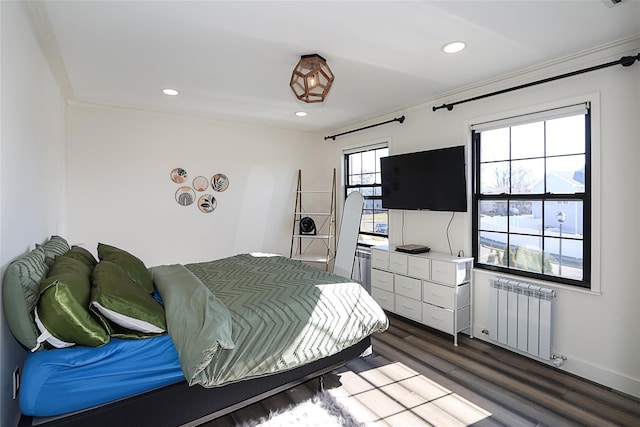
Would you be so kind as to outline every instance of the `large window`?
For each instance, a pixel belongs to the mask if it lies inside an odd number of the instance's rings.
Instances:
[[[588,105],[582,104],[472,126],[474,177],[474,199],[473,222],[474,252],[476,267],[590,288],[591,178],[591,153],[590,116]]]
[[[358,191],[363,195],[365,202],[360,227],[360,234],[372,238],[386,238],[388,234],[388,210],[382,208],[382,186],[380,164],[380,158],[388,156],[388,146],[384,144],[347,151],[344,155],[345,185],[345,196],[354,191]]]

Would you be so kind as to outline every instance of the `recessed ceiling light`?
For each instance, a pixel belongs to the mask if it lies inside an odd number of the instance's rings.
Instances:
[[[303,111],[299,111],[294,114],[299,117],[303,117],[307,115],[307,112]]]
[[[464,49],[467,45],[463,42],[457,41],[456,42],[452,42],[447,44],[442,47],[442,51],[446,53],[455,53],[459,52]]]
[[[179,91],[174,89],[168,88],[166,88],[161,91],[166,95],[175,96],[179,94]]]

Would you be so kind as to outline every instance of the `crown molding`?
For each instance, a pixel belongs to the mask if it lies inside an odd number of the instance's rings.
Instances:
[[[51,24],[45,2],[35,1],[27,1],[23,0],[22,3],[36,39],[44,56],[59,87],[63,97],[67,100],[75,100],[75,95],[69,80],[65,64],[61,54],[57,40]]]

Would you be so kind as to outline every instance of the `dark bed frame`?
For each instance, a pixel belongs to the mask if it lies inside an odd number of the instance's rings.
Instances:
[[[72,426],[111,427],[115,425],[123,425],[159,427],[195,426],[227,414],[332,371],[363,354],[372,343],[369,336],[358,343],[334,355],[291,370],[267,376],[232,383],[221,387],[205,388],[197,385],[191,387],[184,381],[74,414],[32,424],[34,418],[23,416],[18,427],[35,425],[51,427]]]

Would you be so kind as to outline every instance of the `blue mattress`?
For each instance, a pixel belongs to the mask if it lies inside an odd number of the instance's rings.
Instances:
[[[112,338],[108,344],[98,348],[76,347],[36,352],[28,354],[23,370],[20,394],[20,408],[23,414],[33,416],[53,416],[88,408],[137,394],[184,380],[177,353],[172,341],[168,334],[162,336],[140,340],[125,340]]]

